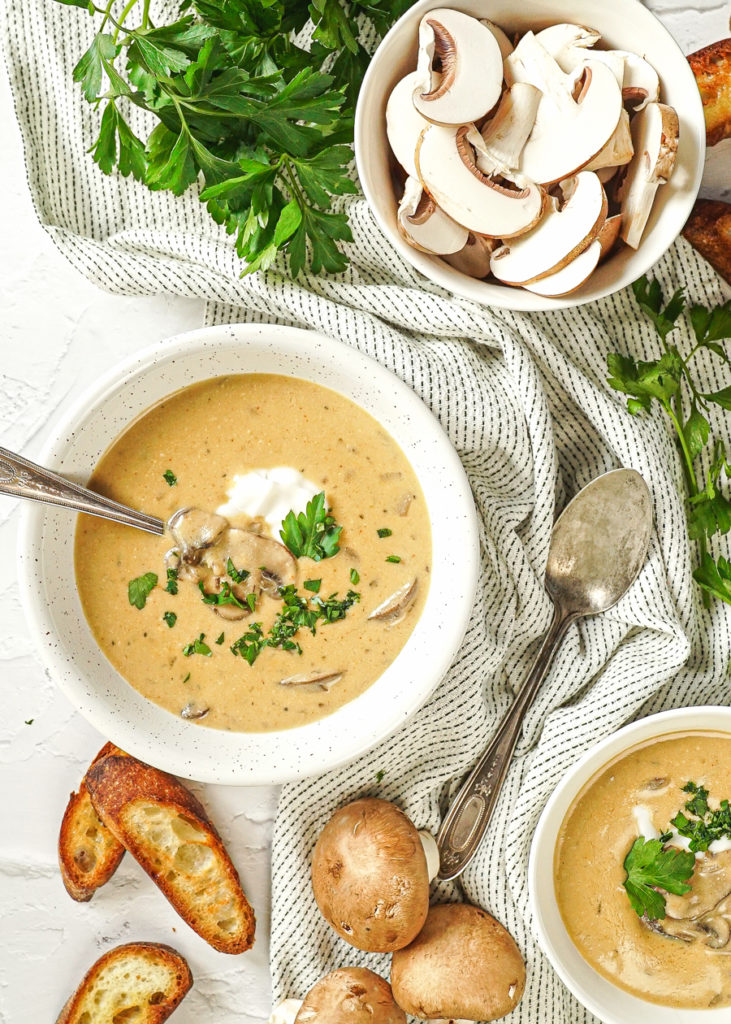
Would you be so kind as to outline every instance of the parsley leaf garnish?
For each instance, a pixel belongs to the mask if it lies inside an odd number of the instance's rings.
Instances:
[[[388,528],[379,528],[377,531],[378,537],[382,539],[392,536],[392,530]]]
[[[690,839],[689,847],[692,852],[707,851],[712,841],[724,838],[731,838],[731,807],[728,800],[721,801],[719,809],[713,810],[708,806],[708,791],[702,786],[698,786],[690,780],[683,788],[684,792],[691,794],[691,799],[686,802],[685,809],[693,817],[689,818],[681,810],[671,822],[680,835]]]
[[[32,718],[28,720],[25,720],[25,724],[29,726],[33,724],[34,723],[34,719]]]
[[[215,641],[215,644],[221,646],[224,642],[225,636],[223,631],[221,633]]]
[[[167,583],[165,588],[166,592],[176,596],[178,592],[178,570],[174,568],[168,568],[166,572],[167,579]]]
[[[239,655],[245,659],[249,665],[253,665],[261,652],[268,644],[267,638],[263,636],[262,625],[258,622],[251,623],[246,633],[233,643],[230,648],[231,652],[235,655]]]
[[[176,613],[167,611],[163,614],[163,618],[169,628],[171,628],[175,625],[177,618]]]
[[[385,770],[381,769],[376,773],[376,777],[375,778],[377,783],[381,783],[385,775]]]
[[[326,507],[324,492],[320,492],[308,502],[305,512],[297,514],[290,510],[283,522],[280,537],[285,545],[296,558],[309,557],[315,561],[334,556],[339,550],[338,542],[343,528],[336,524],[334,518]]]
[[[360,576],[357,570],[351,567],[350,574],[350,581],[355,587],[360,581]]]
[[[101,108],[98,135],[90,150],[102,173],[131,175],[152,191],[167,190],[178,196],[203,178],[200,196],[212,218],[234,236],[237,254],[244,262],[244,273],[267,269],[281,252],[294,277],[309,263],[314,271],[342,272],[349,262],[338,243],[353,240],[345,213],[331,209],[334,197],[358,192],[347,170],[352,160],[354,103],[368,62],[370,49],[413,0],[314,0],[310,3],[288,0],[185,0],[166,24],[151,24],[149,0],[111,0],[103,6],[94,0],[59,0],[101,18],[98,32],[72,72],[87,101]],[[136,137],[125,117],[133,105],[150,113],[155,125],[146,140]],[[358,39],[368,38],[368,50]]]
[[[140,610],[144,608],[146,603],[147,598],[158,582],[158,576],[153,572],[149,572],[130,581],[128,585],[128,595],[129,603]]]
[[[646,917],[650,920],[660,920],[666,916],[666,901],[659,889],[677,895],[682,895],[690,891],[687,881],[692,876],[695,864],[695,856],[691,852],[664,847],[661,840],[638,837],[633,844],[624,861],[624,868],[628,876],[623,884],[633,908],[639,917]]]
[[[246,580],[250,574],[249,570],[244,569],[238,570],[235,568],[231,558],[228,558],[227,563],[227,573],[234,583],[238,584],[246,581]]]
[[[698,390],[690,369],[692,359],[701,349],[711,353],[728,365],[730,360],[720,342],[731,337],[731,300],[711,310],[695,304],[687,312],[696,343],[686,356],[667,339],[679,325],[687,303],[681,289],[665,305],[659,282],[642,277],[633,284],[634,295],[640,307],[654,325],[664,350],[657,360],[638,361],[627,355],[612,353],[607,356],[610,387],[628,396],[627,409],[633,415],[650,412],[658,404],[672,423],[683,465],[687,490],[688,534],[699,545],[699,564],[693,575],[703,592],[704,604],[709,605],[709,595],[731,604],[731,564],[722,557],[715,561],[708,550],[708,542],[716,533],[725,534],[731,529],[731,503],[721,491],[721,476],[731,474],[723,440],[711,440],[707,414],[710,403],[731,410],[731,386],[707,394]],[[696,462],[711,442],[710,464],[704,476]]]
[[[198,584],[199,589],[201,593],[203,604],[219,606],[232,605],[243,609],[244,605],[234,594],[228,581],[224,580],[221,585],[221,590],[216,593],[208,593],[205,589],[204,581],[200,580]],[[248,595],[246,599],[248,605],[250,597],[256,597],[253,595]]]
[[[305,580],[303,585],[305,589],[315,594],[319,593],[321,587],[322,579],[312,579],[310,580]]]
[[[191,678],[191,674],[192,673],[188,672],[182,681],[184,684],[188,682]]]
[[[400,563],[402,560],[400,556],[394,555],[390,555],[386,557],[386,562],[393,563]]]
[[[171,487],[177,484],[177,478],[171,469],[167,469],[163,474],[164,479]]]
[[[204,642],[205,638],[205,634],[201,633],[198,638],[183,647],[183,655],[188,658],[194,654],[198,654],[210,657],[212,653],[210,647]]]

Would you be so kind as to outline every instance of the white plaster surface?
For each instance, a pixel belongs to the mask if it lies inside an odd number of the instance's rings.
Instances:
[[[258,918],[255,949],[237,958],[215,953],[180,920],[139,867],[127,855],[113,880],[87,904],[74,904],[64,891],[56,864],[57,833],[66,800],[103,740],[71,707],[46,676],[34,653],[20,606],[15,566],[18,503],[0,496],[0,683],[3,705],[0,721],[0,1023],[37,1024],[53,1021],[80,977],[99,954],[119,942],[141,939],[167,942],[179,948],[189,960],[196,984],[175,1015],[176,1024],[250,1024],[265,1020],[269,1012],[268,945],[270,838],[278,790],[194,786],[223,835]],[[3,184],[0,217],[0,444],[35,457],[52,421],[102,370],[145,344],[202,324],[201,302],[170,297],[122,298],[97,290],[64,261],[37,222],[27,189],[19,136],[13,114],[4,67],[0,71],[0,180]],[[729,0],[700,0],[692,9],[682,0],[649,0],[649,6],[660,16],[686,53],[729,34]],[[731,141],[710,152],[702,194],[727,199],[731,191]]]

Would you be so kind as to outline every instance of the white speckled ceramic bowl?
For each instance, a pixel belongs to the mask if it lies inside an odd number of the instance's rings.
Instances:
[[[693,74],[679,46],[657,18],[637,0],[500,0],[460,0],[455,3],[421,0],[403,15],[383,40],[372,59],[359,94],[355,128],[355,150],[360,181],[380,228],[402,257],[434,283],[457,294],[489,306],[522,311],[558,309],[580,305],[604,297],[630,284],[655,264],[680,234],[700,188],[705,158],[705,128],[702,104]],[[677,108],[680,124],[680,140],[675,169],[669,183],[658,190],[650,220],[638,252],[625,247],[599,267],[581,289],[563,298],[548,299],[520,289],[467,277],[439,258],[416,250],[406,243],[397,230],[397,204],[390,173],[390,149],[386,138],[385,113],[387,98],[397,81],[416,66],[418,24],[425,12],[445,5],[493,21],[512,34],[567,21],[593,27],[602,33],[604,46],[629,50],[645,55],[661,76],[661,100]]]
[[[595,971],[582,957],[565,928],[556,899],[554,885],[554,854],[562,822],[571,805],[582,789],[605,765],[639,743],[680,732],[713,730],[731,735],[731,708],[720,706],[700,706],[658,713],[624,727],[593,747],[568,771],[551,796],[540,818],[531,847],[528,879],[531,908],[540,944],[562,981],[587,1009],[607,1024],[634,1024],[645,1020],[660,1024],[726,1024],[731,1018],[731,1008],[704,1010],[664,1007],[639,998],[617,987]]]
[[[46,445],[39,462],[84,483],[103,452],[133,418],[164,397],[190,383],[229,373],[259,372],[283,374],[311,380],[343,394],[371,413],[400,444],[420,480],[431,518],[433,552],[431,584],[425,608],[409,640],[390,667],[365,693],[323,720],[281,732],[235,733],[195,726],[147,701],[124,680],[101,652],[87,624],[75,585],[72,540],[76,517],[63,509],[29,503],[23,508],[19,543],[21,588],[28,621],[44,663],[74,706],[106,737],[137,757],[175,774],[202,781],[229,784],[272,784],[316,774],[352,759],[393,732],[426,700],[453,660],[467,626],[476,588],[479,552],[476,513],[470,488],[459,458],[437,420],[413,391],[393,374],[353,348],[316,333],[271,325],[236,325],[201,329],[145,350],[114,369],[83,396]]]

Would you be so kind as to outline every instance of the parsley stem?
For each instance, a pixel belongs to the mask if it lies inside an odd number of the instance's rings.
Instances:
[[[118,21],[116,23],[116,29],[113,38],[115,43],[116,43],[124,23],[128,15],[140,0],[129,0],[123,9]]]

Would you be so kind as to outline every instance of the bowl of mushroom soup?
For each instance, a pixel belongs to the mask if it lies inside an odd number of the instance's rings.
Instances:
[[[583,1005],[606,1024],[617,1024],[649,1018],[661,1024],[695,1024],[727,1021],[731,1012],[731,976],[727,965],[731,942],[731,819],[731,709],[720,705],[670,710],[635,721],[593,746],[563,777],[543,810],[532,841],[528,876],[531,910],[539,943],[563,982]]]
[[[523,311],[558,309],[590,302],[625,287],[648,270],[678,237],[698,194],[706,151],[703,111],[695,79],[681,50],[657,18],[636,0],[566,0],[529,0],[519,5],[502,0],[469,0],[451,5],[422,0],[408,10],[386,36],[373,57],[360,92],[356,114],[355,151],[360,180],[377,223],[400,256],[437,285],[486,305]]]
[[[434,416],[411,389],[390,372],[353,348],[316,333],[270,325],[237,325],[207,328],[168,340],[115,368],[82,397],[48,442],[41,463],[168,523],[163,537],[48,506],[23,508],[19,550],[24,605],[43,663],[76,708],[109,740],[157,767],[197,780],[233,784],[271,784],[322,772],[353,758],[397,729],[426,699],[446,672],[465,633],[476,589],[479,552],[475,506],[460,460]]]

